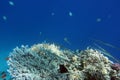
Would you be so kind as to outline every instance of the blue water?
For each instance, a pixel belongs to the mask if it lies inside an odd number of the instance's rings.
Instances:
[[[119,38],[120,32],[120,1],[118,0],[66,0],[9,0],[0,0],[0,68],[1,70],[6,67],[6,60],[5,60],[8,55],[12,50],[14,48],[23,44],[24,45],[31,45],[45,41],[48,42],[53,43],[53,42],[63,47],[73,49],[71,50],[79,49],[83,49],[92,44],[94,38],[95,39],[104,41],[115,46],[120,47],[120,36]],[[108,46],[107,48],[110,53],[111,51],[111,54],[119,59],[120,51],[115,49]],[[68,38],[66,39],[71,43],[69,44],[64,40],[64,39],[64,38]],[[10,2],[14,3],[13,5],[9,3]],[[5,18],[2,17],[4,16]]]

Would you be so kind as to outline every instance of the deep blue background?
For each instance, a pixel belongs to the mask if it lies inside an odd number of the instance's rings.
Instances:
[[[10,0],[14,2],[14,6],[10,5],[7,0],[0,0],[0,55],[1,59],[4,59],[12,50],[14,48],[23,44],[26,45],[33,45],[33,44],[45,41],[52,43],[53,42],[67,48],[73,49],[81,49],[86,47],[87,46],[91,45],[91,40],[95,39],[104,41],[113,45],[120,47],[120,36],[119,38],[120,32],[120,0]],[[108,51],[112,52],[112,55],[117,56],[117,58],[120,58],[119,55],[120,55],[120,51],[112,48],[108,48]],[[67,44],[64,40],[64,38],[67,38],[71,45]],[[3,16],[7,16],[7,20],[3,20]],[[69,12],[72,12],[73,16],[69,16]],[[97,23],[97,19],[101,19],[101,21]],[[51,15],[53,13],[56,15]],[[42,34],[39,33],[41,32]]]

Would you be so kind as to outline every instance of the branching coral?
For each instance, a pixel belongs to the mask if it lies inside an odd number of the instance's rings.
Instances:
[[[120,71],[115,72],[117,71],[116,70],[111,68],[112,62],[100,52],[94,49],[87,49],[80,52],[76,52],[68,50],[61,50],[60,47],[53,44],[41,43],[43,44],[40,44],[34,45],[30,47],[26,46],[21,46],[21,48],[16,48],[10,53],[8,63],[9,67],[8,71],[12,76],[14,80],[110,80],[114,78],[112,77],[115,77],[114,80],[120,80],[120,75],[119,77]],[[77,54],[74,54],[75,53]]]

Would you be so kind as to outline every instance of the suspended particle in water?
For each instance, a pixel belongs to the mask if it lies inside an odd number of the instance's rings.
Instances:
[[[9,0],[9,5],[14,6],[14,2],[10,1]]]
[[[71,12],[69,12],[69,16],[73,16],[73,13]]]
[[[3,20],[7,20],[7,17],[5,16],[3,16]]]

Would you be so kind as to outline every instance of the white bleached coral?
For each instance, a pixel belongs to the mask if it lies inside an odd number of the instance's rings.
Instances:
[[[101,53],[98,51],[94,49],[87,49],[80,52],[76,52],[68,50],[61,50],[59,46],[57,46],[54,44],[43,43],[41,44],[34,45],[29,48],[28,46],[21,46],[21,48],[16,48],[10,53],[8,63],[9,67],[8,71],[12,76],[14,80],[112,80],[120,80],[120,78],[118,75],[120,71],[116,71],[111,68],[111,66],[113,63],[106,57]],[[114,79],[113,76],[116,75],[116,76]],[[74,54],[75,53],[77,54]],[[114,73],[115,72],[117,73]]]

